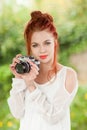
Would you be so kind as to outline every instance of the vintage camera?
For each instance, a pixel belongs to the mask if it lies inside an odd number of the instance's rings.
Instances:
[[[22,56],[18,58],[20,61],[20,62],[16,64],[15,68],[16,72],[20,74],[27,73],[31,70],[31,64],[28,62],[27,61],[28,58],[30,60],[37,65],[39,69],[40,62],[41,61],[39,61],[32,56]]]

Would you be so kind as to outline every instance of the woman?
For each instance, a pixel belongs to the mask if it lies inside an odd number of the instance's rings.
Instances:
[[[27,24],[24,33],[24,35],[26,42],[28,56],[32,55],[33,56],[40,61],[40,65],[39,70],[36,64],[29,60],[26,61],[31,65],[31,69],[30,72],[22,74],[17,73],[15,69],[16,64],[20,62],[19,58],[21,55],[19,54],[14,58],[10,68],[15,77],[13,79],[12,84],[12,88],[10,92],[10,98],[9,96],[8,102],[11,112],[15,118],[19,118],[20,120],[20,130],[70,130],[70,105],[73,99],[76,94],[78,86],[77,75],[75,71],[71,68],[63,65],[57,62],[57,49],[59,45],[57,41],[58,37],[55,26],[54,26],[53,22],[53,18],[49,14],[40,12],[41,11],[35,11],[31,13],[31,19]]]

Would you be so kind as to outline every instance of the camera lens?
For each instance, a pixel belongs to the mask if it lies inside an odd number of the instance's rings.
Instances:
[[[28,73],[30,71],[31,67],[29,63],[28,62],[24,62],[20,61],[22,62],[16,64],[15,68],[17,73],[21,74],[26,73]]]

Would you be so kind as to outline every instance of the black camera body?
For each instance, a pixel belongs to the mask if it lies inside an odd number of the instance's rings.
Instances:
[[[22,74],[30,72],[31,68],[31,65],[28,61],[27,63],[28,58],[30,60],[38,66],[39,69],[40,62],[41,61],[39,61],[32,56],[22,56],[18,58],[20,61],[20,62],[16,64],[15,69],[17,73]]]

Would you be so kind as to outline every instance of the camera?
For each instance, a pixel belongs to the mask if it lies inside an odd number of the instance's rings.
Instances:
[[[16,64],[15,69],[17,73],[22,74],[30,72],[31,68],[31,64],[28,62],[27,61],[28,59],[38,66],[39,69],[40,62],[41,61],[39,61],[32,56],[22,56],[18,58],[20,61],[20,62]]]

